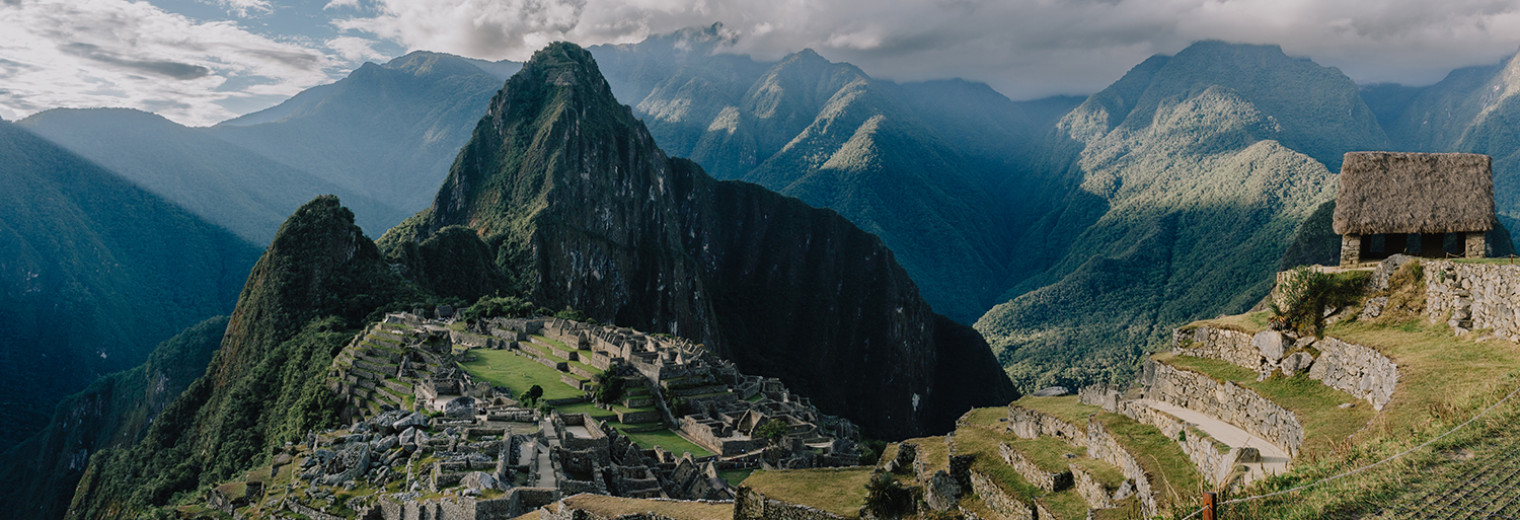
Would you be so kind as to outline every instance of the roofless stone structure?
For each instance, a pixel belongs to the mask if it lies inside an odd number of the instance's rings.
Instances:
[[[1340,187],[1333,220],[1334,231],[1342,236],[1341,265],[1348,265],[1404,252],[1414,246],[1409,241],[1410,235],[1418,235],[1418,250],[1407,252],[1429,257],[1443,257],[1446,233],[1463,236],[1461,253],[1467,257],[1485,257],[1485,234],[1496,226],[1490,156],[1478,154],[1437,153],[1351,152],[1345,154],[1340,179]]]

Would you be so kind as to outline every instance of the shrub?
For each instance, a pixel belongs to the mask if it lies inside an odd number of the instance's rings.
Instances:
[[[597,403],[602,404],[611,404],[616,402],[622,398],[624,391],[624,380],[610,372],[604,372],[596,375],[594,379],[595,383],[592,393],[593,400]]]
[[[1348,277],[1339,277],[1326,274],[1306,266],[1301,266],[1292,270],[1278,287],[1279,295],[1270,304],[1272,326],[1276,328],[1291,330],[1301,335],[1322,336],[1326,311],[1355,303],[1366,280],[1364,276]]]
[[[884,519],[898,518],[914,513],[915,498],[911,490],[902,486],[897,479],[886,473],[879,472],[873,475],[867,486],[867,494],[865,508],[873,516]]]
[[[460,312],[460,316],[465,320],[473,320],[481,318],[506,317],[529,317],[532,313],[533,303],[514,296],[498,297],[483,296],[474,304]]]
[[[779,443],[790,431],[790,427],[788,423],[781,419],[772,419],[757,427],[754,431],[754,437],[767,439],[773,444]]]

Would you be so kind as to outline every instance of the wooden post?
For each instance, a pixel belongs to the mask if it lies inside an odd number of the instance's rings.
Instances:
[[[1202,515],[1202,520],[1218,520],[1217,507],[1217,494],[1214,492],[1205,492],[1204,497],[1204,509]]]

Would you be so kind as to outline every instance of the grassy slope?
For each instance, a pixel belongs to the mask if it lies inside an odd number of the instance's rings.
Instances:
[[[808,505],[849,518],[859,518],[860,508],[865,504],[866,486],[872,473],[872,468],[849,468],[841,469],[774,470],[758,471],[749,476],[742,484],[756,490],[768,497],[787,502]]]

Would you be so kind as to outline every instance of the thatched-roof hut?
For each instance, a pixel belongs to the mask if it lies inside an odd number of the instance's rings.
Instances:
[[[1482,257],[1485,249],[1484,235],[1496,225],[1490,157],[1478,154],[1369,152],[1350,152],[1344,156],[1333,222],[1334,231],[1342,236],[1342,264],[1354,264],[1369,255],[1367,238],[1382,236],[1385,254],[1403,253],[1409,234],[1420,234],[1421,254],[1440,257],[1445,234],[1460,234],[1465,236],[1463,252],[1467,257]]]

